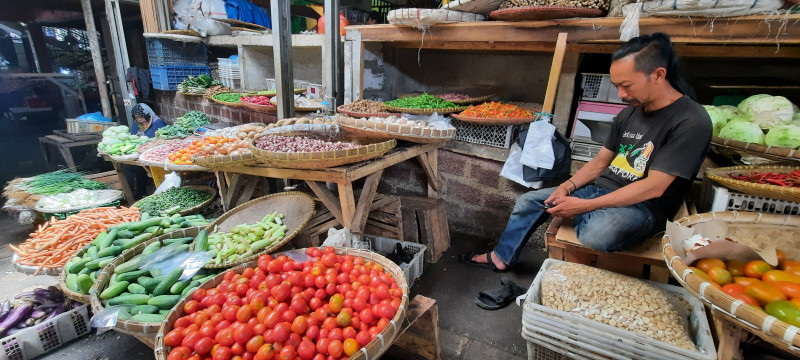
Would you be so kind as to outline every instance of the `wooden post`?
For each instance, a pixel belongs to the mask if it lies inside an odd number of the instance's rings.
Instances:
[[[87,31],[94,69],[97,81],[103,115],[108,118],[112,117],[108,90],[106,86],[106,81],[100,49],[91,3],[91,0],[81,0],[82,7]]]
[[[559,33],[557,40],[547,86],[542,111],[546,113],[552,113],[554,106],[554,101],[556,94],[566,47],[567,33]]]

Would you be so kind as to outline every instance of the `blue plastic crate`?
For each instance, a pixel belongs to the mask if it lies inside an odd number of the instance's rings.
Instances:
[[[177,65],[208,66],[208,54],[207,45],[201,42],[193,43],[189,43],[165,39],[153,38],[147,38],[146,43],[150,67],[159,66]]]
[[[161,66],[157,67],[151,66],[151,77],[154,88],[160,90],[177,90],[178,85],[188,76],[197,76],[203,74],[210,75],[210,68],[207,66],[183,66],[170,65],[166,66]]]

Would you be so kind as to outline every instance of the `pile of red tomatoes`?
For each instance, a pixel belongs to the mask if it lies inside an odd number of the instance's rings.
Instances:
[[[258,258],[258,267],[245,269],[241,274],[229,270],[223,276],[224,280],[215,288],[196,290],[183,307],[185,315],[177,319],[164,338],[165,345],[171,348],[167,360],[192,359],[234,360],[304,359],[323,360],[346,359],[375,338],[390,322],[400,307],[403,294],[392,276],[386,273],[380,264],[356,256],[335,254],[333,248],[307,248],[306,253],[312,260],[298,263],[283,254],[273,259],[269,254]]]

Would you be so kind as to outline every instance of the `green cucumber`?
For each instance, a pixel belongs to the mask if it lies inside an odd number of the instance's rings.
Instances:
[[[141,285],[137,283],[132,283],[128,285],[128,291],[133,294],[147,294],[147,292],[145,288]]]
[[[119,295],[127,289],[129,282],[127,281],[119,281],[109,285],[109,287],[102,291],[99,297],[102,300],[107,300]]]
[[[154,296],[164,295],[168,293],[173,285],[178,281],[181,276],[183,272],[183,268],[177,268],[172,270],[169,274],[165,276],[164,280],[152,291]]]
[[[143,221],[148,219],[152,217],[151,216],[148,212],[143,212],[145,213],[141,213],[140,217],[140,221]]]
[[[137,235],[137,234],[130,230],[122,230],[118,232],[117,237],[119,239],[131,239]]]
[[[178,238],[174,238],[168,239],[163,240],[164,245],[170,245],[174,243],[178,243],[183,244],[191,242],[191,241],[195,239],[191,237],[182,237]]]
[[[97,246],[98,246],[99,249],[99,244],[104,241],[105,237],[109,234],[108,233],[104,231],[99,234],[98,235],[91,243],[92,245]]]
[[[109,257],[102,259],[99,263],[99,265],[101,269],[103,268],[115,259],[117,258],[113,257]]]
[[[155,234],[162,228],[159,226],[151,226],[151,227],[146,228],[144,232],[147,233]]]
[[[126,229],[135,232],[140,232],[152,226],[160,225],[165,218],[163,217],[156,217],[134,223],[131,223]]]
[[[160,323],[164,321],[166,318],[166,314],[136,314],[132,316],[130,320],[142,322],[156,323]]]
[[[146,246],[144,250],[142,252],[142,256],[146,256],[151,254],[157,251],[161,247],[161,243],[157,241],[155,241],[150,244]]]
[[[70,274],[78,274],[80,271],[84,269],[86,264],[90,262],[93,259],[86,257],[79,259],[74,262],[70,265],[69,266],[67,272]]]
[[[124,273],[119,273],[117,277],[118,282],[119,281],[135,281],[141,276],[147,275],[149,272],[146,270],[135,270],[137,271],[133,271]]]
[[[165,218],[159,225],[163,228],[167,228],[171,226],[172,224],[172,223],[169,218]]]
[[[123,250],[124,249],[120,246],[110,246],[98,251],[97,250],[95,257],[100,257],[100,258],[108,256],[116,256],[120,254]]]
[[[93,260],[85,265],[86,268],[92,270],[100,269],[101,268],[100,264],[102,261],[110,259],[112,260],[114,259],[113,255],[108,257],[98,258]]]
[[[144,259],[142,256],[138,256],[116,267],[114,271],[116,273],[123,273],[138,270],[141,265],[143,265]]]
[[[177,213],[181,208],[181,206],[180,205],[176,205],[162,212],[163,213],[166,215],[170,215],[170,216]]]
[[[84,257],[88,256],[90,258],[95,259],[102,256],[97,255],[99,254],[98,249],[96,246],[90,246],[86,251],[84,254]]]
[[[154,235],[150,233],[145,233],[140,235],[139,235],[128,241],[122,244],[123,249],[129,249],[152,238],[153,238]]]
[[[140,305],[147,304],[151,296],[144,294],[132,294],[126,295],[118,296],[108,300],[107,304],[108,306],[121,305]]]
[[[169,294],[179,295],[190,283],[190,281],[181,281],[174,283],[170,288],[169,292],[171,293]]]
[[[204,251],[208,250],[208,234],[207,230],[199,230],[198,234],[195,239],[195,245],[194,247],[195,251]]]
[[[152,278],[146,282],[147,283],[142,284],[149,293],[152,293],[154,290],[164,279],[163,277],[154,277],[156,278]]]
[[[152,277],[146,276],[141,276],[136,279],[136,281],[137,283],[144,286],[146,283],[152,279]]]
[[[117,320],[121,320],[123,321],[130,320],[132,316],[131,316],[130,312],[125,309],[121,309],[123,310],[120,310],[117,316]]]
[[[65,281],[67,288],[75,292],[80,292],[77,281],[78,275],[76,274],[68,274],[66,277]]]
[[[199,285],[195,285],[197,286],[188,286],[182,291],[180,295],[183,296],[185,296],[195,290],[199,288]],[[194,283],[194,282],[195,281],[191,282]]]
[[[160,309],[158,307],[151,305],[137,305],[131,309],[131,314],[135,315],[140,314],[154,314],[158,313]]]
[[[111,245],[113,241],[114,241],[118,238],[117,237],[119,230],[118,228],[112,228],[104,238],[100,241],[99,241],[97,245],[99,249],[103,249]]]
[[[169,310],[179,302],[181,298],[181,295],[162,295],[153,297],[148,300],[148,305],[153,305],[158,307],[164,310]]]
[[[161,270],[157,268],[154,268],[149,270],[150,276],[154,278],[158,278],[162,276],[163,275]]]
[[[79,274],[76,279],[77,285],[80,292],[84,294],[88,294],[89,290],[92,286],[94,282],[91,277],[87,274]]]

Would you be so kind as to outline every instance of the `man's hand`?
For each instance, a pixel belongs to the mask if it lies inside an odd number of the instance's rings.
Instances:
[[[578,214],[589,212],[595,210],[591,205],[589,200],[578,198],[576,197],[564,196],[554,200],[554,206],[546,210],[549,213],[556,216],[567,218],[571,218]]]
[[[561,184],[563,185],[558,186],[556,189],[544,202],[545,205],[550,207],[555,206],[555,204],[556,200],[560,198],[566,197],[568,196],[568,192],[566,189],[565,185]]]

